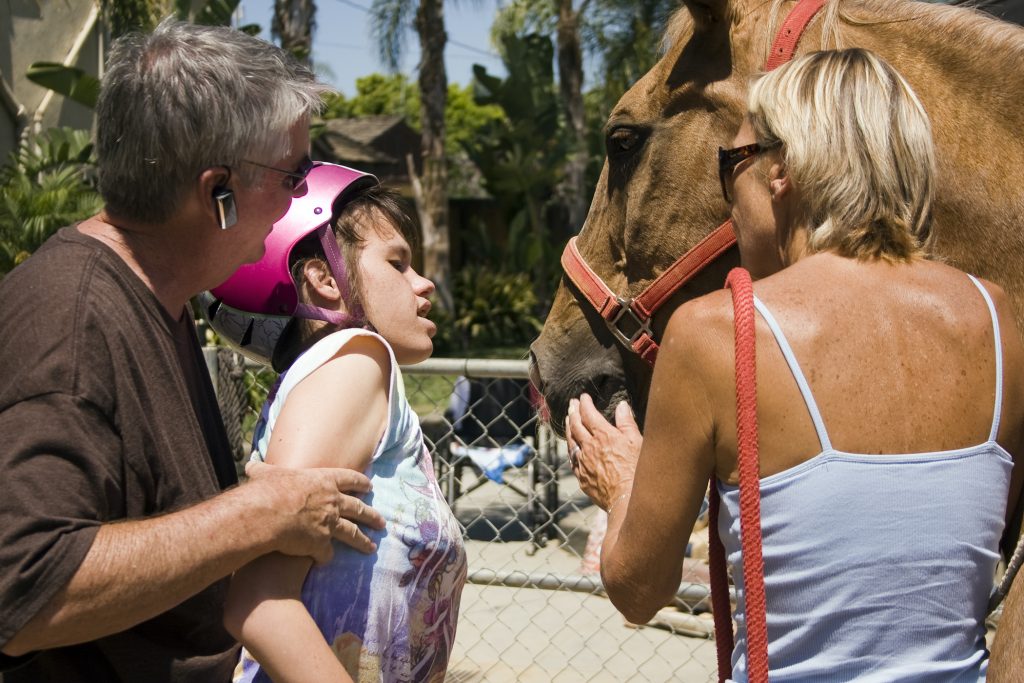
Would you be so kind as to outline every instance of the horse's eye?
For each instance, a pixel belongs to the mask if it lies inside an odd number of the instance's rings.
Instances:
[[[638,146],[641,141],[642,137],[639,131],[635,128],[624,126],[617,126],[608,133],[606,143],[607,151],[609,155],[628,153],[632,151]]]

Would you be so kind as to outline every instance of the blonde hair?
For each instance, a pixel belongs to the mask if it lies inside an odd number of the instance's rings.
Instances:
[[[748,100],[748,113],[756,138],[763,146],[779,145],[787,171],[800,193],[803,215],[796,217],[810,227],[809,249],[813,252],[832,250],[846,257],[907,261],[920,255],[930,227],[936,167],[930,124],[923,106],[906,81],[892,67],[868,50],[856,48],[809,53],[759,77],[752,85]]]

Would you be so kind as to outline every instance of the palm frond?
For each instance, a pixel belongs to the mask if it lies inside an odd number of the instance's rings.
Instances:
[[[371,29],[374,39],[378,42],[380,59],[391,71],[398,71],[408,32],[412,26],[417,5],[411,0],[374,0],[370,8],[371,24]]]

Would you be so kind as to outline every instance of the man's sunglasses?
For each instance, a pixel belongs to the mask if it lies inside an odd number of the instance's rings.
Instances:
[[[730,149],[718,148],[719,177],[723,197],[727,204],[732,202],[728,191],[727,178],[731,179],[732,173],[736,166],[745,160],[749,159],[770,148],[756,143],[745,145]]]
[[[249,160],[243,159],[242,162],[290,177],[290,186],[293,192],[297,192],[303,188],[305,184],[307,175],[316,165],[308,155],[300,163],[299,167],[295,170],[291,171]]]

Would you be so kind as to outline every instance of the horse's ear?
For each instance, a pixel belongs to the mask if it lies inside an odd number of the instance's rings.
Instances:
[[[687,7],[698,26],[703,26],[724,21],[735,3],[734,0],[683,0],[683,4]]]

